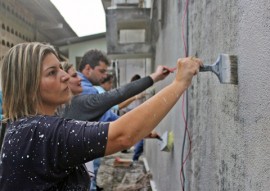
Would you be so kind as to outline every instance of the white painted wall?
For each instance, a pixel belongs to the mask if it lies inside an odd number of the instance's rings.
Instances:
[[[82,57],[84,53],[91,49],[96,49],[104,51],[106,53],[107,51],[106,40],[105,36],[104,38],[96,39],[84,42],[77,43],[63,46],[60,47],[60,50],[64,49],[68,49],[69,51],[69,62],[73,64],[77,63],[76,62],[76,57]]]

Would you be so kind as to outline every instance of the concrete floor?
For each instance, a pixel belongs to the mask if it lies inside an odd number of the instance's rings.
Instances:
[[[131,152],[125,154],[120,152],[113,155],[107,156],[103,158],[101,164],[100,168],[98,172],[97,182],[100,187],[104,188],[104,191],[126,191],[124,190],[133,191],[151,191],[150,183],[149,178],[150,180],[151,175],[145,171],[144,163],[143,162],[141,158],[138,162],[134,163],[133,162],[131,166],[123,167],[125,166],[115,166],[114,163],[116,157],[120,157],[122,159],[132,159],[133,151],[129,151]]]

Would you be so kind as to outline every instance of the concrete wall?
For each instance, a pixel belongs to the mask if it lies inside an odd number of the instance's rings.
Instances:
[[[204,0],[198,1],[190,0],[188,12],[187,38],[189,55],[197,55],[207,64],[215,61],[219,53],[237,54],[239,60],[238,69],[239,85],[228,85],[220,84],[216,76],[211,73],[201,73],[193,79],[192,85],[187,92],[188,96],[184,101],[184,106],[188,106],[186,114],[188,119],[188,127],[192,142],[191,153],[184,167],[185,177],[185,190],[199,191],[220,190],[231,190],[264,191],[269,190],[270,184],[270,97],[270,88],[269,84],[270,78],[270,69],[269,65],[270,55],[270,0],[252,1],[238,0],[234,1],[226,0]],[[146,155],[157,190],[165,190],[170,191],[181,190],[180,174],[182,146],[185,126],[182,114],[182,98],[156,129],[160,134],[168,130],[173,130],[175,139],[173,151],[169,153],[160,151],[156,140],[146,140]],[[162,1],[163,19],[156,31],[157,36],[156,49],[156,61],[174,66],[178,57],[184,57],[183,42],[181,38],[181,22],[185,1],[172,0],[168,1]],[[157,85],[159,90],[171,81],[173,77]],[[186,137],[185,152],[186,157],[189,147],[189,141]],[[159,7],[160,1],[155,1],[154,6]]]
[[[152,72],[151,69],[151,59],[144,58],[146,59],[124,59],[118,60],[119,76],[119,85],[123,85],[130,82],[131,78],[136,74],[138,74],[142,77],[144,77],[148,75]]]
[[[15,45],[19,43],[30,41],[46,41],[50,40],[45,38],[40,34],[39,34],[35,25],[35,19],[34,14],[30,12],[22,5],[13,0],[8,1],[0,0],[0,62],[8,50]]]

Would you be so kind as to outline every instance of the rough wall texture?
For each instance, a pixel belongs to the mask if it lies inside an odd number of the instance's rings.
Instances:
[[[221,85],[215,75],[211,73],[201,73],[193,79],[193,83],[188,92],[188,102],[185,98],[184,106],[187,106],[188,128],[191,136],[192,144],[191,154],[185,165],[185,190],[248,190],[265,191],[270,189],[270,99],[270,74],[270,0],[253,1],[239,0],[234,1],[226,0],[204,0],[198,1],[190,0],[188,11],[187,39],[189,55],[196,55],[202,59],[205,64],[214,62],[219,53],[237,54],[239,60],[238,65],[238,71],[239,85]],[[153,141],[146,141],[146,155],[158,190],[165,190],[170,191],[181,190],[180,174],[182,145],[184,132],[184,126],[182,114],[182,98],[158,127],[157,131],[161,133],[167,130],[173,130],[175,138],[174,149],[171,153],[160,152],[158,144]],[[185,1],[177,0],[162,1],[163,7],[162,23],[158,27],[156,49],[156,60],[174,67],[178,57],[184,56],[183,43],[181,36],[181,22]],[[188,138],[185,145],[185,156],[189,150]],[[168,81],[159,83],[159,88],[163,88]],[[160,0],[154,6],[159,7]]]

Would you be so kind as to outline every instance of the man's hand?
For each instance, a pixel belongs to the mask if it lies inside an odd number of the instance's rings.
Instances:
[[[187,88],[190,84],[192,80],[193,76],[199,73],[199,69],[203,64],[201,60],[197,58],[193,57],[189,57],[185,58],[182,58],[178,59],[177,64],[177,69],[175,81],[184,83]]]
[[[165,66],[160,66],[162,65],[158,66],[155,72],[150,75],[150,76],[153,80],[155,82],[165,79],[167,76],[175,70],[174,68],[170,68]]]
[[[157,133],[154,131],[152,132],[147,136],[144,138],[152,138],[161,139],[161,138],[158,133]]]

